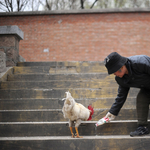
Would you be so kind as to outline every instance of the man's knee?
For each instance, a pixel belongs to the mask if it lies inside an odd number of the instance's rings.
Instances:
[[[150,103],[150,97],[146,94],[147,93],[142,90],[140,90],[137,96],[137,104],[140,103],[138,104],[142,103],[143,105],[143,103],[148,104]]]

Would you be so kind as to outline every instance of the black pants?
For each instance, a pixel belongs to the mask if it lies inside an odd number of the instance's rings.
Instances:
[[[137,96],[136,106],[137,112],[138,126],[148,126],[148,120],[147,122],[148,118],[149,110],[150,99],[150,95],[147,94],[144,90],[140,90]]]

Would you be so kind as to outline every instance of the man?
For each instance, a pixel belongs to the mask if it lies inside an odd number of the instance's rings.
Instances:
[[[138,127],[135,131],[130,133],[130,136],[134,137],[135,136],[140,136],[144,135],[149,134],[148,128],[148,121],[147,123],[149,109],[150,99],[150,57],[149,57],[145,55],[140,55],[132,56],[127,58],[120,55],[116,52],[113,52],[107,56],[104,61],[104,63],[108,71],[108,74],[114,74],[116,82],[119,84],[118,90],[118,94],[113,105],[112,106],[106,116],[107,119],[108,117],[110,121],[114,119],[118,114],[123,105],[126,100],[130,87],[133,87],[140,88],[140,90],[137,96],[136,103],[137,115],[138,123]]]

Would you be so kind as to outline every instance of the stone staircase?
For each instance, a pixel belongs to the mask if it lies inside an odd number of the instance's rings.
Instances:
[[[103,63],[99,62],[23,62],[17,64],[19,65],[13,68],[13,74],[9,74],[6,82],[1,82],[0,87],[0,149],[3,150],[59,150],[123,150],[148,150],[150,146],[150,137],[149,135],[142,137],[131,138],[128,134],[136,129],[136,109],[135,111],[136,101],[135,99],[138,89],[131,89],[126,102],[116,119],[110,123],[95,128],[95,123],[101,118],[105,116],[115,99],[118,87],[114,79],[114,75],[108,76]],[[82,139],[72,138],[70,132],[68,125],[68,121],[63,118],[62,109],[64,103],[61,99],[65,97],[65,91],[70,91],[75,100],[85,106],[92,104],[94,107],[95,112],[92,121],[86,121],[81,124],[79,128],[79,134],[84,137]]]

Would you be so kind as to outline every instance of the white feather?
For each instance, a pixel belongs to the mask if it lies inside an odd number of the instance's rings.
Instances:
[[[71,95],[69,91],[67,93],[66,91],[66,96],[63,108],[62,109],[62,113],[63,111],[64,118],[68,118],[69,120],[74,121],[80,119],[85,121],[89,118],[90,114],[90,110],[85,107],[81,104],[80,103],[76,103],[74,99]]]

